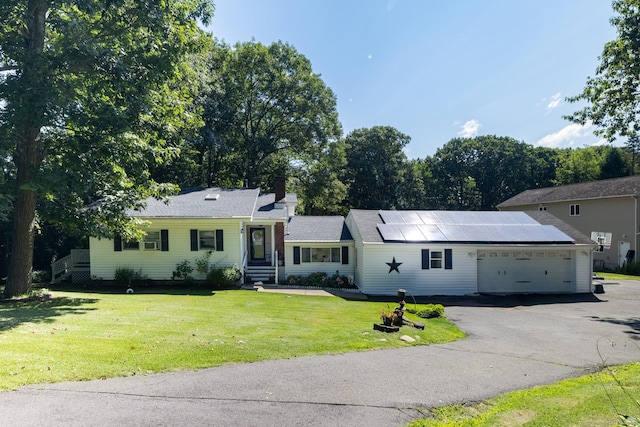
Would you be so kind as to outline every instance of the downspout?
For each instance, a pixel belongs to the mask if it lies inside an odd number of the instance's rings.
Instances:
[[[634,200],[634,245],[633,249],[637,255],[638,252],[638,237],[640,233],[638,230],[638,194],[631,196]]]

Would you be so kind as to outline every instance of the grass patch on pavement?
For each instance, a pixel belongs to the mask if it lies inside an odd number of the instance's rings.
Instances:
[[[564,426],[637,426],[640,422],[640,363],[633,363],[628,365],[608,367],[598,373],[561,381],[552,385],[536,387],[499,396],[478,404],[470,405],[459,405],[436,408],[428,411],[428,418],[410,423],[409,427],[454,426]]]
[[[399,333],[386,334],[373,330],[373,323],[378,322],[381,309],[388,303],[361,301],[348,301],[340,298],[240,291],[219,291],[214,294],[203,292],[199,295],[78,293],[74,292],[53,292],[51,298],[39,301],[5,302],[0,305],[0,391],[28,384],[125,376],[185,369],[197,369],[228,364],[320,354],[349,352],[453,341],[465,337],[464,333],[444,318],[424,320],[426,326],[423,331],[404,325]],[[403,333],[417,339],[411,345],[398,339]]]

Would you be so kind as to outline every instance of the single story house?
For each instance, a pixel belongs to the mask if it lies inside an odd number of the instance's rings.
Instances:
[[[355,267],[355,283],[364,294],[391,294],[402,288],[414,295],[462,295],[480,293],[508,294],[515,293],[592,293],[592,252],[594,244],[589,238],[546,212],[517,212],[395,211],[351,210],[346,221],[355,243],[356,260]]]
[[[640,211],[638,201],[640,194],[640,175],[551,187],[527,190],[497,205],[499,211],[546,211],[588,236],[598,244],[594,253],[594,263],[596,267],[613,269],[635,259],[638,252],[640,231]]]
[[[237,265],[244,273],[245,281],[282,281],[292,275],[305,276],[315,272],[348,276],[362,293],[376,295],[392,295],[401,287],[413,295],[463,295],[481,293],[587,293],[592,291],[592,252],[595,245],[589,238],[547,212],[479,212],[351,210],[346,219],[340,216],[296,216],[297,197],[293,194],[285,194],[283,185],[276,185],[276,193],[261,194],[259,189],[210,189],[186,190],[168,200],[149,199],[145,209],[130,214],[146,222],[144,240],[130,242],[118,237],[114,239],[90,238],[90,271],[92,277],[113,280],[117,267],[129,267],[154,280],[171,280],[178,264],[210,255],[210,263],[222,266]]]

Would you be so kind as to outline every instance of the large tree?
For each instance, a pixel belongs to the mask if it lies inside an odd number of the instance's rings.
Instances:
[[[347,163],[344,173],[344,181],[348,187],[346,200],[349,207],[364,209],[393,209],[402,208],[402,188],[405,184],[404,178],[408,172],[407,159],[403,149],[410,141],[410,137],[390,126],[374,126],[374,127],[354,130],[345,137]]]
[[[614,0],[612,4],[613,10],[618,14],[609,20],[617,32],[617,38],[605,44],[595,76],[588,78],[583,93],[567,99],[571,102],[585,101],[587,105],[566,118],[580,124],[593,123],[596,127],[595,133],[613,141],[620,137],[627,140],[629,149],[635,154],[640,130],[640,0]]]
[[[248,179],[249,185],[269,187],[272,183],[273,174],[282,174],[300,162],[314,162],[327,148],[328,143],[340,137],[341,127],[338,118],[335,95],[323,82],[319,74],[313,72],[310,61],[289,44],[278,42],[267,46],[253,41],[230,46],[219,42],[212,48],[208,63],[211,80],[208,84],[211,94],[204,102],[204,116],[205,124],[195,148],[200,153],[207,176],[206,184],[215,183],[224,175],[228,181],[231,176],[237,183]],[[219,175],[212,180],[211,175]]]
[[[164,194],[168,188],[153,181],[148,174],[149,165],[174,153],[167,144],[181,122],[177,120],[189,96],[178,84],[185,55],[201,48],[208,38],[198,27],[198,20],[209,20],[213,7],[209,0],[140,1],[136,0],[0,0],[0,134],[4,136],[0,144],[0,153],[7,153],[13,175],[0,191],[13,201],[11,258],[5,296],[20,294],[30,290],[36,206],[39,195],[76,215],[78,223],[87,218],[94,219],[92,233],[107,235],[127,224],[125,209],[138,206],[147,196]],[[88,196],[102,199],[100,206],[90,210],[81,210]]]

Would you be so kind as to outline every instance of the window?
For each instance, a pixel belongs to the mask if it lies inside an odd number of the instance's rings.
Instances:
[[[431,251],[430,266],[430,268],[442,268],[442,265],[443,255],[442,251]]]
[[[153,251],[157,250],[164,251],[169,251],[168,230],[164,229],[163,230],[147,231],[143,241],[127,241],[122,239],[122,236],[118,235],[114,236],[114,251],[133,250],[138,250]]]
[[[161,244],[160,231],[149,231],[145,237],[143,243],[143,250],[160,250]]]
[[[453,258],[453,253],[452,249],[447,249],[436,251],[432,251],[428,249],[421,249],[422,263],[422,269],[427,270],[431,268],[436,269],[443,268],[443,260],[444,262],[444,269],[448,270],[452,270]],[[486,255],[482,252],[477,256],[481,258]]]
[[[190,231],[191,251],[207,250],[208,251],[224,251],[224,245],[223,230],[202,230],[192,229]]]
[[[580,205],[578,204],[574,204],[570,205],[570,216],[580,216]]]
[[[139,241],[122,241],[122,250],[139,250],[140,246]]]
[[[304,263],[332,262],[337,263],[341,262],[341,248],[337,247],[329,248],[317,248],[301,247],[301,255],[302,253],[301,261]]]
[[[215,231],[205,231],[199,230],[199,250],[215,250],[216,247],[215,242]]]
[[[307,263],[336,263],[349,264],[349,246],[337,247],[327,247],[323,248],[315,247],[307,247],[293,246],[294,264]]]

